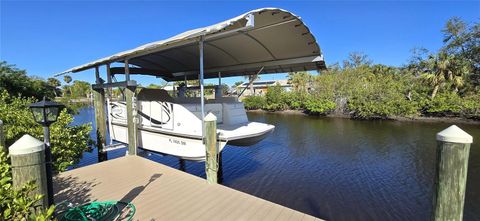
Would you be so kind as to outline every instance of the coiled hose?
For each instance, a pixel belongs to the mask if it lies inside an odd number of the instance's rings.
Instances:
[[[103,202],[93,202],[84,204],[80,206],[74,207],[69,209],[64,212],[60,213],[58,217],[60,221],[104,221],[123,220],[130,221],[135,213],[136,210],[134,204],[118,201],[105,201]]]

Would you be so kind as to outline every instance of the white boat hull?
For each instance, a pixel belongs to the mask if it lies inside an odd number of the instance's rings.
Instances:
[[[143,149],[163,154],[164,155],[171,155],[182,159],[196,161],[204,161],[206,152],[205,147],[203,144],[201,137],[190,137],[166,133],[149,129],[139,128],[137,131],[137,146]],[[128,143],[128,130],[125,125],[113,124],[112,127],[115,141],[124,143]],[[225,147],[226,143],[225,141],[219,141],[219,148],[220,152]]]
[[[138,100],[136,114],[138,119],[136,127],[137,145],[140,148],[188,160],[201,161],[205,160],[206,151],[202,138],[202,122],[200,116],[201,114],[199,104],[191,101],[185,102],[178,99],[174,102],[155,100]],[[221,152],[227,143],[236,146],[250,146],[264,139],[268,134],[274,130],[274,126],[267,124],[255,122],[249,122],[242,102],[221,100],[220,99],[215,102],[210,102],[205,105],[206,112],[213,112],[217,117],[217,126],[219,150]],[[128,131],[126,117],[126,106],[125,102],[112,102],[109,106],[109,124],[111,139],[117,141],[124,143],[128,143]]]

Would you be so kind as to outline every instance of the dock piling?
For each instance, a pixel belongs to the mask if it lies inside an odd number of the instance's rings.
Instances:
[[[468,162],[470,146],[473,141],[473,137],[454,125],[453,125],[438,133],[437,134],[437,156],[435,178],[435,187],[433,203],[434,215],[434,221],[447,220],[456,220],[461,221],[463,217],[464,204],[467,175]]]
[[[135,88],[127,87],[125,90],[127,115],[128,135],[128,155],[137,155],[136,134],[136,114],[134,114],[134,107],[135,103],[134,98]]]
[[[206,157],[206,175],[208,183],[218,183],[218,154],[219,150],[217,142],[216,116],[212,113],[208,113],[204,119],[205,125],[205,137]]]
[[[94,97],[95,120],[96,125],[97,145],[98,161],[101,162],[107,160],[107,153],[103,151],[104,147],[106,143],[106,125],[105,102],[105,89],[101,88],[92,89]],[[102,84],[101,79],[100,81],[99,71],[98,67],[95,68],[96,82],[98,84]]]
[[[31,181],[35,181],[37,188],[34,193],[42,194],[45,197],[38,203],[44,208],[48,208],[48,193],[47,180],[45,156],[45,148],[44,143],[27,134],[22,137],[9,147],[9,153],[11,158],[12,174],[12,179],[13,187],[17,189],[21,188],[25,184]]]
[[[137,125],[136,117],[137,117],[135,105],[136,105],[135,97],[135,93],[136,87],[131,87],[127,86],[125,89],[125,94],[127,115],[128,135],[128,155],[137,155],[137,132],[136,123]],[[125,71],[125,79],[127,82],[130,81],[130,71],[128,59],[124,61],[125,65],[124,69]]]

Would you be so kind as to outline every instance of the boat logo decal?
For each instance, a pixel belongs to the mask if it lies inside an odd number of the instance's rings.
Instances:
[[[155,102],[161,105],[161,111],[163,111],[166,115],[166,120],[164,121],[159,120],[152,117],[148,115],[141,111],[137,111],[137,114],[145,118],[150,120],[152,124],[163,125],[169,123],[172,117],[171,116],[173,108],[173,104],[172,103],[164,102],[157,102],[159,101]],[[126,109],[126,104],[123,102],[119,102],[117,103],[111,103],[112,107],[111,115],[113,119],[118,120],[122,120],[122,121],[126,120],[126,115],[124,112],[125,107]],[[123,107],[119,106],[122,105]]]
[[[127,107],[122,108],[120,105],[126,106],[125,103],[120,102],[116,103],[111,103],[111,114],[110,114],[113,119],[118,120],[126,120],[126,114],[124,112],[124,108],[126,108]]]

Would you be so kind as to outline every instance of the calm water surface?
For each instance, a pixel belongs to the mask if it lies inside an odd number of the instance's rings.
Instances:
[[[233,188],[320,218],[331,220],[430,220],[433,179],[435,160],[435,134],[450,125],[442,123],[423,123],[380,121],[361,121],[276,114],[249,113],[249,120],[277,125],[274,133],[262,142],[248,148],[228,146],[224,149],[223,157],[224,175],[223,185]],[[471,147],[464,220],[480,220],[480,146],[478,142],[480,138],[480,125],[458,125],[475,138]],[[178,159],[174,157],[151,154],[147,158],[175,168],[179,168]],[[186,162],[186,172],[205,178],[204,163]],[[93,108],[84,108],[75,119],[75,123],[93,122]],[[96,152],[85,153],[78,167],[95,163],[97,159]],[[124,156],[126,149],[109,152],[109,159]]]

